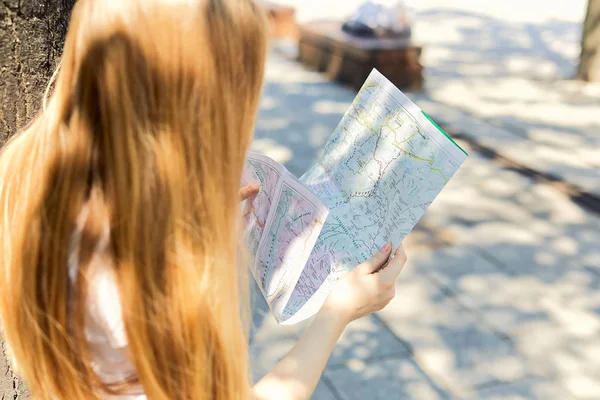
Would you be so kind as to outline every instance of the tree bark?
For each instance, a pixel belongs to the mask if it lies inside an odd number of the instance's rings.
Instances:
[[[26,125],[39,108],[44,90],[61,54],[68,23],[70,12],[76,0],[0,0],[0,145],[19,129]]]
[[[0,145],[4,144],[9,137],[28,123],[31,118],[39,109],[44,90],[61,54],[68,23],[70,12],[76,0],[0,0]],[[15,374],[7,360],[4,342],[0,341],[1,350],[0,359],[0,391],[3,399],[28,399],[27,391],[23,383]]]
[[[577,73],[577,78],[585,81],[596,82],[600,82],[600,0],[588,0],[587,12],[584,23],[582,36],[580,61]]]

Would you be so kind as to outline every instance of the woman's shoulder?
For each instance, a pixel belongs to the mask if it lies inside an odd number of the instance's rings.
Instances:
[[[89,212],[89,205],[84,205],[76,221],[75,228],[70,241],[69,258],[69,277],[71,284],[75,286],[77,278],[83,275],[86,285],[86,302],[85,306],[86,312],[86,335],[88,340],[96,341],[100,339],[106,340],[109,345],[115,348],[123,348],[128,346],[122,314],[122,309],[117,280],[112,258],[109,251],[110,235],[110,230],[107,223],[100,239],[95,246],[88,265],[86,266],[84,274],[79,273],[80,246],[84,228]]]
[[[69,252],[69,278],[71,285],[75,285],[80,278],[85,279],[86,300],[85,306],[84,330],[93,369],[104,382],[108,383],[125,381],[137,373],[129,357],[128,340],[122,314],[122,307],[114,265],[109,249],[110,238],[108,226],[95,248],[84,273],[80,275],[78,262],[80,242],[88,211],[84,206],[76,222],[76,228],[72,235]],[[107,398],[137,400],[145,399],[143,390],[132,390],[131,395]]]
[[[97,336],[105,337],[109,345],[115,348],[124,348],[128,345],[125,328],[122,316],[122,308],[115,271],[112,266],[112,260],[99,254],[94,256],[94,260],[90,264],[87,275],[87,294],[86,309],[87,313],[86,324],[86,334],[89,340]]]

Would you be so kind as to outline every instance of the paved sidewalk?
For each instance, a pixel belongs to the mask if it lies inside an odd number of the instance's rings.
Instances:
[[[600,250],[600,219],[582,209],[560,192],[502,167],[471,150],[470,157],[431,207],[419,227],[406,239],[410,261],[398,283],[396,299],[382,313],[355,322],[346,332],[336,348],[314,398],[320,400],[389,399],[597,399],[600,388]],[[356,94],[272,52],[268,62],[267,79],[253,149],[265,153],[286,164],[298,176],[309,166]],[[278,327],[260,297],[256,295],[255,336],[252,351],[255,376],[259,377],[289,350],[304,326]]]

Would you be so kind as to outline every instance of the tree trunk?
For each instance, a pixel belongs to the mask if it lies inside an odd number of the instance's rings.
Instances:
[[[583,28],[581,47],[580,63],[577,74],[577,78],[583,80],[593,82],[600,82],[600,0],[588,0],[587,12]]]
[[[39,108],[45,87],[57,63],[64,42],[70,11],[76,0],[0,0],[0,145],[19,129],[26,125]]]
[[[39,108],[44,90],[61,54],[69,18],[70,12],[76,0],[0,0],[0,145],[4,144],[7,139],[19,129],[26,125]],[[0,392],[3,399],[26,399],[28,395],[22,381],[17,377],[7,361],[5,347],[2,340],[0,359]]]

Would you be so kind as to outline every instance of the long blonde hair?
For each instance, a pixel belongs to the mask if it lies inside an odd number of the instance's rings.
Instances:
[[[246,337],[240,311],[247,303],[237,249],[240,177],[254,124],[262,82],[266,47],[265,19],[259,6],[248,0],[79,0],[73,10],[61,65],[48,103],[28,128],[16,135],[5,147],[0,157],[0,273],[1,312],[4,333],[15,359],[34,396],[41,399],[88,399],[122,393],[134,385],[141,385],[149,399],[246,399],[249,391]],[[94,249],[107,222],[110,228],[110,256],[117,282],[131,361],[136,368],[136,375],[115,385],[102,382],[91,366],[84,331],[86,295],[86,272]],[[89,210],[81,238],[76,285],[70,285],[68,274],[69,244],[83,206]]]

